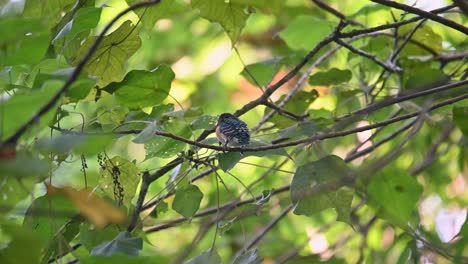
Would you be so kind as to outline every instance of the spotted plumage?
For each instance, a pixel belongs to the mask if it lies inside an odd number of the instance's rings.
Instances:
[[[233,115],[228,113],[224,113],[219,116],[218,121],[216,128],[216,133],[217,137],[221,144],[225,146],[235,147],[244,146],[250,144],[250,133],[246,123],[239,119]]]

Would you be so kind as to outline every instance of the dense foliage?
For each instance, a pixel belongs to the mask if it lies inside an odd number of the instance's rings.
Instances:
[[[468,37],[466,1],[427,1],[347,0],[287,0],[0,0],[0,263],[321,263],[468,263],[468,243],[467,205],[468,199]],[[227,112],[237,115],[251,128],[251,143],[245,147],[220,147],[213,133],[219,114]]]

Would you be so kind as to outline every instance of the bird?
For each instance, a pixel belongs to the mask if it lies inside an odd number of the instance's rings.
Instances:
[[[250,144],[250,132],[246,123],[239,119],[235,116],[229,113],[224,113],[219,116],[218,121],[216,127],[216,135],[219,141],[220,145],[222,144],[226,147],[243,147]]]

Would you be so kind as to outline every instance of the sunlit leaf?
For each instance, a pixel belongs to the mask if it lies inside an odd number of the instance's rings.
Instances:
[[[162,0],[159,4],[146,8],[136,10],[136,14],[142,19],[142,23],[144,27],[151,30],[159,19],[171,17],[176,12],[183,8],[181,5],[173,0]],[[138,0],[126,0],[130,4],[138,3]]]
[[[116,30],[110,34],[104,37],[96,50],[90,58],[84,69],[85,71],[91,75],[99,77],[98,85],[102,87],[113,81],[121,81],[125,73],[125,65],[127,60],[137,51],[141,44],[141,41],[138,35],[138,30],[133,26],[132,26],[130,21],[126,21]],[[72,63],[75,65],[82,59],[96,39],[96,37],[92,37],[87,39],[85,43],[80,46],[75,59]]]
[[[337,24],[326,20],[317,19],[316,17],[308,16],[298,16],[290,22],[284,30],[280,32],[280,36],[286,43],[291,49],[296,50],[310,50],[317,44],[326,36],[331,33],[336,25]]]
[[[200,190],[196,185],[189,184],[178,190],[177,191],[173,202],[172,207],[176,212],[187,218],[192,217],[198,210],[200,206],[200,203],[203,197],[203,193]]]
[[[110,197],[114,198],[119,204],[122,203],[126,206],[130,205],[132,200],[135,195],[136,189],[140,180],[139,173],[138,169],[135,164],[119,156],[116,156],[111,159],[106,159],[101,170],[100,186],[106,194]]]
[[[100,124],[105,125],[116,125],[122,123],[125,119],[126,116],[129,111],[127,107],[123,106],[117,102],[116,97],[112,95],[110,96],[106,96],[100,98],[97,104],[97,119]]]
[[[373,176],[367,190],[372,203],[378,211],[381,217],[393,221],[393,223],[400,225],[406,225],[407,222],[411,220],[411,215],[414,210],[422,192],[422,188],[415,178],[411,176],[405,171],[394,168],[377,173],[379,174]]]
[[[105,88],[105,90],[115,94],[117,99],[121,104],[131,108],[141,108],[151,106],[162,103],[169,93],[171,83],[175,76],[170,67],[162,65],[151,71],[135,70],[128,73],[122,81],[118,83],[112,83]]]
[[[244,11],[245,6],[236,4],[237,3],[214,0],[192,0],[191,2],[192,8],[200,10],[200,16],[205,18],[212,22],[219,23],[224,29],[229,36],[232,42],[233,46],[237,41],[244,26],[249,14]]]
[[[427,47],[433,52],[438,53],[442,51],[442,37],[438,34],[434,32],[431,26],[425,24],[418,28],[417,31],[412,34],[411,40],[415,41],[419,44],[416,44],[410,41],[404,47],[401,52],[401,56],[418,56],[431,55],[431,52],[427,51]],[[411,33],[414,29],[414,25],[407,24],[402,26],[398,28],[398,34],[406,37],[406,35]],[[425,45],[426,49],[421,47]]]

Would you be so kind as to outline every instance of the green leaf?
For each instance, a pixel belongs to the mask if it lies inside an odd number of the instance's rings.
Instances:
[[[284,40],[289,47],[294,50],[310,50],[314,47],[324,38],[332,32],[335,26],[335,23],[325,20],[317,19],[316,17],[308,16],[299,16],[292,20],[284,30],[279,33],[280,37]]]
[[[150,214],[152,217],[157,218],[162,215],[168,211],[168,203],[164,201],[160,201],[158,204]]]
[[[100,230],[102,229],[89,229],[89,225],[82,225],[80,228],[80,240],[79,240],[88,251],[90,251],[97,246],[104,243],[105,242],[113,240],[119,233],[119,230],[113,226],[108,226],[107,228]]]
[[[420,46],[422,45],[431,49],[434,53],[439,53],[443,50],[442,41],[442,37],[433,31],[431,27],[427,25],[423,25],[422,27],[419,27],[417,31],[411,36],[411,40],[415,41],[419,43],[419,45],[415,44],[412,42],[408,42],[401,51],[400,56],[420,56],[431,55],[433,54]],[[414,29],[414,25],[408,25],[404,25],[398,28],[398,32],[399,36],[405,36],[411,33]]]
[[[61,229],[63,225],[79,212],[71,200],[64,196],[58,195],[47,195],[35,199],[27,211],[24,220],[23,227],[33,233],[45,243],[47,243],[52,240],[56,233]],[[54,221],[50,221],[51,217],[53,217]],[[46,214],[41,212],[49,212]]]
[[[249,14],[244,11],[245,6],[240,5],[230,2],[221,1],[217,0],[192,0],[191,3],[193,9],[198,9],[200,12],[200,16],[205,18],[214,23],[219,23],[224,29],[230,38],[233,46],[234,46],[238,39],[244,26]]]
[[[90,155],[99,153],[105,151],[105,148],[113,141],[115,137],[111,135],[103,135],[95,134],[97,135],[85,134],[62,134],[57,136],[50,140],[40,140],[36,143],[36,147],[43,151],[50,151],[58,154],[63,153],[67,153],[71,151],[80,154],[86,154]]]
[[[411,73],[411,74],[405,83],[404,88],[405,90],[414,89],[420,89],[424,88],[427,89],[435,87],[442,85],[447,84],[450,79],[444,72],[438,69],[427,69],[423,70]]]
[[[153,138],[154,137],[158,127],[157,126],[156,122],[152,122],[146,126],[132,141],[137,144],[143,144],[147,142]]]
[[[114,95],[109,96],[101,97],[97,103],[97,108],[96,113],[98,122],[102,125],[115,125],[120,124],[124,121],[126,116],[129,111],[125,106],[120,105]]]
[[[259,257],[257,249],[253,249],[244,253],[244,254],[236,258],[233,262],[233,264],[260,264],[262,263],[262,259]]]
[[[0,263],[5,264],[28,263],[39,263],[41,255],[42,247],[44,243],[39,239],[37,234],[14,224],[6,222],[0,224],[0,228],[2,231],[2,239],[4,239],[5,235],[10,237],[11,239],[9,242],[4,244],[0,250]],[[3,245],[4,240],[2,240]]]
[[[170,263],[170,259],[166,257],[160,255],[156,256],[130,256],[117,254],[112,256],[89,256],[80,259],[79,263],[88,264],[136,264],[134,263],[143,264],[167,263]]]
[[[409,221],[418,201],[423,189],[416,179],[410,175],[406,171],[394,169],[392,170],[388,169],[383,171],[372,177],[367,189],[370,201],[370,202],[378,211],[380,216],[389,220],[396,224],[406,226],[407,222]]]
[[[138,32],[135,27],[131,25],[131,21],[125,21],[120,27],[110,34],[104,37],[96,50],[90,58],[83,70],[91,75],[100,77],[99,78],[98,86],[102,87],[114,81],[121,81],[125,73],[125,65],[127,61],[141,46],[141,41],[139,37]],[[97,37],[90,37],[80,47],[75,58],[72,63],[73,65],[77,65],[84,56],[95,41]]]
[[[66,37],[69,39],[73,39],[77,34],[85,31],[93,29],[97,26],[100,19],[102,8],[88,7],[80,8],[75,14],[72,20],[67,23],[60,31],[54,39],[53,41]]]
[[[175,76],[171,68],[165,65],[162,65],[151,71],[135,70],[130,72],[125,76],[124,80],[118,83],[112,83],[105,88],[105,90],[115,94],[116,98],[121,104],[133,109],[157,105],[161,103],[168,96],[172,81],[174,80]]]
[[[171,17],[175,13],[180,9],[179,4],[174,2],[174,0],[162,0],[159,4],[152,6],[148,8],[142,8],[135,11],[137,15],[141,18],[141,22],[146,29],[151,30],[153,29],[155,24],[159,19]],[[139,2],[138,0],[127,0],[128,3],[131,4]]]
[[[240,160],[246,157],[251,156],[261,157],[277,155],[289,157],[289,156],[285,149],[275,149],[253,152],[245,152],[242,154],[239,152],[232,152],[222,153],[222,152],[218,154],[218,160],[220,168],[224,171],[228,171],[234,167]],[[247,146],[252,148],[266,146],[271,144],[261,141],[257,140],[251,140],[250,144]]]
[[[342,83],[347,82],[352,78],[352,72],[349,70],[342,70],[335,68],[331,68],[331,69],[325,72],[318,72],[309,77],[309,84],[312,85],[334,85]]]
[[[468,136],[468,106],[461,107],[455,106],[454,106],[452,110],[454,123],[455,123],[465,136]]]
[[[192,258],[183,264],[217,264],[222,263],[221,260],[221,259],[217,252],[213,250],[208,250]]]
[[[296,95],[282,108],[288,111],[297,115],[303,115],[306,111],[312,102],[313,103],[318,97],[318,92],[315,90],[309,91],[311,92],[301,91],[297,92]],[[293,125],[297,123],[297,121],[291,119],[283,116],[276,113],[270,120],[272,122],[279,128],[285,128]],[[287,96],[283,94],[277,102],[281,102]],[[269,108],[265,108],[264,114],[273,111]]]
[[[117,202],[122,203],[126,206],[129,207],[134,196],[140,179],[138,169],[135,164],[119,156],[115,156],[111,160],[106,159],[100,171],[101,175],[99,182],[102,189],[109,197],[113,197]]]
[[[281,65],[282,58],[273,58],[273,59],[266,61],[253,64],[247,65],[241,73],[242,76],[248,80],[251,84],[256,85],[265,86],[270,83],[272,79],[281,68],[282,64]],[[254,76],[255,80],[251,78]]]
[[[36,64],[40,62],[43,58],[49,45],[49,32],[44,26],[42,20],[38,19],[30,19],[15,17],[10,17],[0,19],[0,34],[2,37],[0,41],[0,45],[2,48],[2,52],[0,52],[0,65]]]
[[[189,184],[178,190],[177,191],[173,202],[172,207],[176,212],[185,217],[188,218],[192,217],[198,210],[200,206],[200,203],[203,197],[203,193],[200,190],[196,185]]]
[[[203,116],[199,116],[198,118],[191,122],[190,126],[193,130],[206,129],[206,130],[209,129],[213,128],[216,124],[217,122],[217,117],[212,116],[208,115],[201,115]]]
[[[300,215],[312,215],[329,208],[333,208],[337,211],[339,221],[349,222],[349,214],[351,206],[351,202],[353,197],[353,191],[344,187],[343,177],[347,177],[351,176],[352,171],[343,160],[336,156],[328,156],[315,162],[311,162],[299,167],[294,175],[291,185],[291,200],[297,204],[294,213]]]
[[[146,158],[147,159],[154,157],[167,158],[171,157],[184,150],[187,144],[183,142],[170,138],[162,136],[155,136],[146,143],[145,142]],[[176,121],[167,123],[160,126],[160,130],[167,132],[186,138],[190,138],[191,134],[190,128],[183,122]]]
[[[53,82],[48,82],[43,89],[24,91],[20,91],[6,100],[0,103],[0,109],[2,109],[2,138],[4,139],[10,136],[23,125],[43,106],[48,103],[53,96],[61,87],[61,83]],[[47,114],[43,115],[37,123],[42,126],[47,125],[52,118],[55,112],[55,108],[52,107]]]
[[[90,255],[94,255],[109,256],[114,255],[120,253],[129,256],[138,256],[138,252],[142,249],[143,242],[141,237],[135,237],[131,235],[128,231],[123,231],[116,236],[113,240],[103,243],[95,247],[90,253]]]

